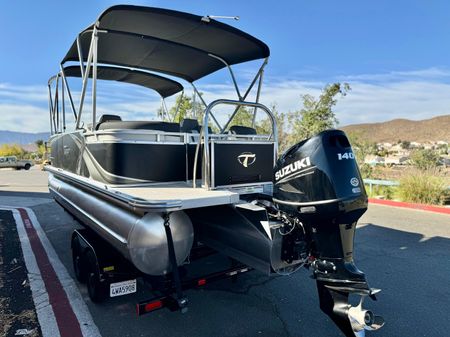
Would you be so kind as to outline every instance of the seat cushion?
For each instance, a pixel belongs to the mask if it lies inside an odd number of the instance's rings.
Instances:
[[[100,125],[103,123],[110,121],[121,121],[121,117],[117,115],[107,114],[105,114],[101,116],[98,123],[96,124],[96,128],[94,129],[98,130]]]
[[[180,125],[181,132],[185,132],[189,133],[194,132],[198,133],[200,131],[200,127],[198,121],[195,119],[190,119],[186,118],[184,119],[183,119]]]
[[[238,125],[234,125],[229,128],[229,130],[231,134],[246,135],[256,135],[257,133],[255,128],[243,126]]]
[[[135,129],[150,130],[154,130],[168,132],[180,132],[180,126],[178,123],[174,123],[158,121],[108,121],[98,125],[98,130],[117,129]]]

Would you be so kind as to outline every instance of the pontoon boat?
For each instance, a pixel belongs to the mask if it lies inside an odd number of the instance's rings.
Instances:
[[[57,74],[49,80],[51,139],[51,164],[45,167],[49,174],[49,189],[56,201],[77,218],[87,229],[74,232],[72,243],[74,266],[78,280],[87,282],[90,296],[96,302],[106,295],[114,296],[135,291],[136,284],[127,280],[132,275],[140,275],[148,279],[164,277],[170,284],[163,296],[138,306],[140,311],[151,311],[166,305],[185,310],[188,304],[184,292],[188,286],[180,269],[207,249],[227,256],[238,264],[220,275],[229,276],[253,269],[268,275],[288,275],[304,267],[310,268],[317,283],[320,307],[347,336],[363,336],[366,330],[376,330],[384,324],[382,318],[361,307],[366,296],[374,299],[378,290],[369,287],[364,274],[355,265],[353,259],[353,241],[357,221],[367,209],[367,196],[351,147],[344,133],[337,130],[328,130],[294,145],[280,156],[277,151],[277,124],[271,110],[259,102],[263,74],[270,52],[266,44],[244,32],[209,16],[199,16],[165,9],[120,5],[105,10],[94,23],[79,34],[62,60]],[[178,78],[190,85],[204,105],[204,111],[177,122],[167,113],[160,113],[160,121],[142,120],[126,120],[116,112],[99,115],[97,108],[97,80],[124,82],[154,90],[163,98],[182,92],[184,87],[172,78]],[[223,68],[229,72],[238,99],[220,99],[207,103],[195,85],[196,81]],[[232,69],[233,65],[262,59],[262,64],[245,92],[240,89]],[[233,121],[243,109],[254,112],[251,125],[237,125]],[[67,80],[73,77],[81,79],[82,87],[77,102]],[[229,119],[222,123],[215,113],[222,106],[232,107]],[[270,123],[269,131],[257,132],[255,124],[261,117]],[[90,112],[92,119],[86,122],[87,89],[92,88]],[[67,130],[66,110],[75,117],[74,130]],[[348,301],[350,293],[361,297],[360,305],[352,306]],[[217,278],[216,274],[195,281],[198,286]],[[253,102],[248,98],[251,91],[257,91]]]

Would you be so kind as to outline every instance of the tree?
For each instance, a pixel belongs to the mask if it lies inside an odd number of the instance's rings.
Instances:
[[[8,144],[4,144],[0,146],[0,156],[16,156],[20,158],[21,157],[25,154],[25,152],[21,147],[20,145],[16,144],[11,144],[13,145]]]
[[[399,144],[401,144],[401,148],[404,149],[410,149],[410,142],[408,141],[403,141]]]
[[[439,154],[436,152],[432,150],[426,149],[418,149],[420,150],[416,150],[411,153],[410,158],[412,165],[419,169],[420,170],[424,171],[429,170],[435,168],[439,165]]]
[[[280,154],[287,150],[290,146],[295,145],[290,142],[291,135],[288,129],[288,122],[290,113],[279,112],[275,103],[272,103],[271,110],[274,116],[277,125],[278,147],[278,151]],[[257,122],[255,126],[258,134],[270,134],[272,130],[272,126],[269,118],[265,118]]]
[[[293,145],[290,141],[290,136],[288,128],[289,128],[289,112],[287,113],[283,112],[279,112],[275,104],[273,104],[271,109],[274,115],[277,124],[278,132],[278,145],[279,153],[281,154]]]
[[[365,163],[365,159],[368,155],[376,153],[377,149],[376,144],[369,141],[361,135],[361,133],[354,132],[350,132],[348,135],[349,140],[355,155],[356,160],[361,172],[362,178],[368,178],[372,175],[373,171],[372,167],[369,164]]]
[[[437,150],[440,155],[447,155],[448,153],[449,148],[447,144],[440,144],[437,146]]]
[[[36,140],[35,143],[36,144],[38,148],[36,152],[38,157],[41,158],[44,156],[46,150],[45,145],[43,140]]]
[[[375,153],[376,155],[381,157],[385,157],[389,155],[389,151],[387,149],[383,148],[381,149],[376,149]]]
[[[253,119],[253,115],[254,111],[253,108],[249,108],[244,106],[240,106],[237,112],[233,118],[229,126],[238,125],[251,127],[252,125]]]
[[[196,99],[195,103],[193,97],[186,96],[181,94],[176,97],[176,101],[174,105],[168,110],[169,119],[175,122],[181,122],[185,118],[192,118],[194,111],[197,115],[197,120],[198,118],[200,123],[203,116],[204,109],[200,99]],[[167,115],[161,106],[157,112],[159,116],[167,116]]]
[[[334,83],[325,86],[319,98],[316,98],[308,94],[302,96],[303,102],[303,107],[300,111],[293,113],[290,117],[293,127],[293,144],[303,139],[308,138],[322,131],[336,127],[338,121],[332,108],[337,104],[337,96],[346,96],[347,92],[351,89],[348,83]]]

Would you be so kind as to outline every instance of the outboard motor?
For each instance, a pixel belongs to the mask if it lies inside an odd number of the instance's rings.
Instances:
[[[275,169],[273,201],[279,211],[278,216],[293,227],[301,227],[301,240],[292,239],[295,235],[286,236],[282,257],[286,260],[295,260],[297,251],[304,253],[306,243],[313,275],[317,283],[321,308],[347,336],[364,336],[365,330],[377,330],[385,324],[383,318],[375,315],[370,311],[362,309],[362,302],[367,295],[375,300],[375,294],[381,290],[369,288],[364,273],[357,268],[353,259],[353,245],[356,223],[366,210],[368,201],[363,182],[349,142],[344,132],[337,130],[328,130],[297,144],[284,153],[277,162]],[[354,307],[347,302],[350,294],[362,296],[358,306]]]

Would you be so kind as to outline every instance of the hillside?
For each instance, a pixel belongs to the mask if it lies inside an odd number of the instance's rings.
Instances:
[[[382,142],[396,142],[399,140],[422,142],[433,141],[445,141],[450,142],[450,115],[444,115],[425,120],[415,121],[404,119],[395,119],[390,121],[378,123],[355,124],[346,126],[339,128],[347,132],[355,132],[373,142],[379,143]]]
[[[375,123],[353,124],[339,128],[347,132],[355,132],[367,139],[373,142],[396,142],[399,140],[422,142],[433,141],[445,141],[450,142],[450,115],[444,115],[425,120],[415,121],[404,119],[395,119],[390,121],[379,123]],[[49,137],[49,133],[32,133],[5,131],[0,130],[0,144],[10,144],[15,143],[23,145],[34,143],[37,140],[47,140]]]
[[[24,145],[33,143],[38,140],[42,140],[46,141],[50,137],[49,133],[45,132],[41,133],[33,133],[17,132],[2,130],[0,130],[0,144],[17,144]]]

